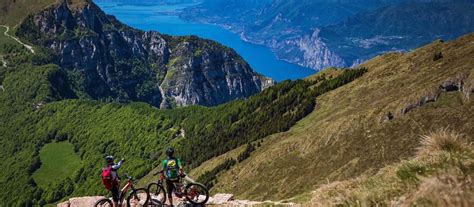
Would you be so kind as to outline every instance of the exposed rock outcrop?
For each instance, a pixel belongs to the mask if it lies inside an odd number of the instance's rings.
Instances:
[[[437,101],[437,100],[441,93],[457,91],[460,92],[465,100],[469,101],[470,95],[474,90],[474,80],[469,79],[469,77],[465,74],[460,74],[448,79],[440,83],[438,88],[430,91],[426,91],[419,97],[408,104],[401,108],[397,114],[392,114],[392,112],[389,112],[381,116],[380,123],[388,122],[395,118],[406,114],[414,109],[418,108],[428,103]]]
[[[64,1],[48,8],[41,12],[27,18],[17,31],[17,35],[35,44],[49,49],[53,54],[56,63],[66,70],[77,91],[84,96],[96,99],[109,99],[121,101],[144,101],[161,108],[199,104],[207,106],[217,105],[231,100],[244,98],[259,92],[275,82],[254,72],[246,62],[234,51],[215,42],[192,36],[188,37],[175,37],[164,35],[154,31],[145,32],[131,28],[121,23],[112,16],[107,15],[92,2],[84,2],[71,5]]]
[[[346,66],[346,65],[343,59],[329,49],[319,36],[320,29],[315,29],[313,33],[309,35],[300,36],[295,38],[279,41],[275,40],[273,44],[270,44],[272,48],[276,51],[278,56],[281,58],[300,65],[310,68],[319,69],[323,69],[329,67],[342,67]]]
[[[62,202],[58,204],[57,203],[57,207],[79,207],[94,206],[95,203],[99,200],[104,198],[106,197],[100,196],[93,196],[89,197],[71,198],[68,201]]]

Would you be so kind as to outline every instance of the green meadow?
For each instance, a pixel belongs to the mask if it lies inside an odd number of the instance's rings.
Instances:
[[[33,174],[34,181],[41,187],[46,187],[49,185],[57,183],[65,179],[69,176],[73,174],[73,172],[79,169],[81,165],[81,161],[78,155],[74,151],[73,145],[68,142],[56,142],[45,145],[40,152],[41,167]]]

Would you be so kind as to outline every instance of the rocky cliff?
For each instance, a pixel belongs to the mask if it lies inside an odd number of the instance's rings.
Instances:
[[[163,108],[198,104],[208,106],[220,104],[231,100],[244,98],[254,94],[273,84],[273,81],[254,72],[246,62],[233,50],[211,41],[192,36],[184,37],[175,37],[161,34],[154,31],[145,32],[131,28],[121,23],[112,16],[107,15],[91,2],[68,3],[64,1],[34,15],[29,16],[19,27],[17,35],[35,44],[46,48],[51,52],[56,64],[66,71],[71,82],[78,96],[89,98],[122,101],[142,101]]]

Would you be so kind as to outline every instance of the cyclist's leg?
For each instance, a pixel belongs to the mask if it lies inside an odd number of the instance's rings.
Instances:
[[[119,206],[119,202],[120,196],[119,188],[118,186],[114,186],[111,190],[112,194],[113,205],[114,207],[118,207]]]
[[[174,182],[170,180],[166,179],[166,189],[168,197],[169,203],[172,207],[173,206],[172,191],[173,193],[174,187]]]

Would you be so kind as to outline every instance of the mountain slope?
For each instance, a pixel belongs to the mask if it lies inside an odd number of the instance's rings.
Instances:
[[[368,176],[372,175],[384,166],[413,156],[420,142],[420,135],[446,127],[469,136],[472,143],[474,131],[474,107],[471,95],[474,91],[474,71],[472,67],[474,59],[474,33],[453,41],[444,43],[439,41],[405,54],[393,53],[380,56],[362,64],[368,71],[364,76],[347,85],[317,98],[317,108],[288,131],[270,136],[245,160],[237,164],[229,170],[219,174],[213,192],[234,192],[238,198],[266,200],[297,199],[309,200],[311,191],[324,184],[356,177],[363,174]],[[218,165],[215,158],[197,169],[212,169]],[[234,154],[218,158],[221,164]],[[194,176],[199,176],[205,170],[200,170]]]
[[[254,72],[246,62],[233,50],[211,41],[193,37],[175,37],[164,35],[154,31],[146,32],[134,29],[122,24],[112,16],[108,16],[92,3],[79,1],[71,3],[62,2],[54,5],[43,11],[29,17],[20,25],[16,34],[34,44],[45,48],[50,51],[54,62],[66,71],[79,97],[97,99],[125,101],[141,101],[149,103],[157,107],[165,108],[198,104],[208,106],[216,105],[237,99],[245,98],[256,93],[273,84],[273,81]]]

